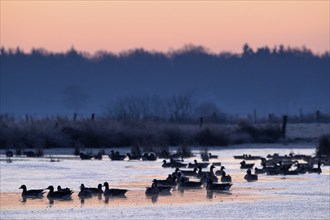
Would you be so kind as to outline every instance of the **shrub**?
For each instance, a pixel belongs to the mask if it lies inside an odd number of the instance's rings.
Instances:
[[[228,137],[222,129],[217,129],[213,128],[212,131],[210,128],[206,128],[196,134],[195,138],[195,142],[196,142],[203,146],[227,146],[229,143],[229,139]]]
[[[177,149],[177,154],[181,154],[183,156],[181,157],[187,158],[193,156],[193,155],[189,146],[184,144],[180,145]]]

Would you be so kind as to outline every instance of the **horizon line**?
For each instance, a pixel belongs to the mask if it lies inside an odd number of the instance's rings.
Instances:
[[[95,52],[92,52],[84,50],[80,50],[73,45],[69,48],[63,51],[53,51],[43,47],[32,47],[31,49],[27,50],[19,46],[13,47],[6,47],[3,45],[1,45],[0,50],[0,55],[4,49],[6,51],[16,52],[20,52],[26,54],[30,54],[34,51],[38,51],[47,54],[66,54],[72,51],[74,51],[81,55],[85,55],[89,57],[95,57],[99,54],[109,54],[118,55],[129,54],[135,51],[144,51],[153,54],[159,54],[170,55],[179,52],[183,52],[187,51],[198,50],[204,52],[205,54],[216,55],[226,54],[239,55],[243,54],[243,50],[244,46],[248,46],[254,53],[261,49],[268,48],[271,52],[278,51],[281,47],[284,51],[291,50],[308,51],[314,55],[318,55],[320,56],[325,55],[330,53],[330,48],[326,49],[322,52],[316,52],[304,45],[300,46],[293,46],[281,44],[275,45],[273,47],[266,45],[259,47],[252,47],[247,43],[243,43],[241,52],[237,52],[224,50],[216,52],[212,50],[205,46],[196,44],[188,43],[176,49],[170,48],[166,50],[148,49],[141,47],[136,47],[129,49],[123,49],[118,52],[110,51],[112,50],[103,49],[95,50]]]

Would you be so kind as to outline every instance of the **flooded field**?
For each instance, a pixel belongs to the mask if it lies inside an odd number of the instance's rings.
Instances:
[[[0,192],[1,219],[142,219],[236,219],[240,218],[255,219],[330,219],[330,171],[328,166],[322,166],[322,174],[309,174],[286,176],[282,175],[272,176],[260,174],[258,182],[248,182],[244,181],[245,169],[240,169],[239,160],[234,159],[233,155],[251,154],[265,157],[269,154],[278,153],[282,155],[291,153],[312,155],[315,151],[315,145],[311,144],[297,145],[247,145],[222,148],[209,148],[209,152],[220,157],[216,159],[212,159],[208,162],[221,162],[226,168],[226,172],[232,176],[233,186],[229,191],[208,194],[205,188],[180,191],[176,188],[171,191],[171,195],[160,195],[156,197],[146,197],[145,192],[145,187],[150,186],[153,179],[164,179],[175,170],[171,168],[162,168],[162,158],[155,161],[112,161],[105,155],[102,160],[81,160],[77,157],[54,150],[47,152],[43,158],[14,157],[11,163],[7,163],[4,155],[1,155],[1,179]],[[71,200],[49,200],[46,196],[41,199],[31,199],[23,200],[19,188],[23,183],[29,188],[46,188],[50,185],[73,188],[74,192]],[[84,183],[87,187],[94,187],[106,181],[110,183],[110,188],[124,188],[129,190],[124,198],[105,198],[101,196],[96,196],[88,199],[80,200],[78,196],[80,183]],[[186,164],[196,159],[201,162],[199,149],[194,149],[195,157],[185,159]],[[47,154],[51,154],[58,162],[51,162]],[[252,162],[260,167],[260,159]],[[130,149],[119,149],[123,153],[127,153]],[[199,181],[193,177],[192,180]]]

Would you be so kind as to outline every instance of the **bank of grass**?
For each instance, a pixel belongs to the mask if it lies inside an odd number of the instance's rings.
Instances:
[[[186,146],[226,146],[231,144],[248,143],[273,143],[280,140],[281,131],[278,125],[269,125],[265,126],[242,123],[235,125],[207,124],[200,126],[199,124],[187,123],[162,122],[148,121],[124,121],[114,120],[110,118],[101,118],[93,120],[89,119],[82,119],[75,121],[65,118],[45,118],[39,119],[19,120],[8,117],[2,117],[0,127],[0,147],[6,149],[15,149],[18,151],[28,148],[38,149],[57,148],[72,148],[76,149],[85,148],[105,148],[138,146],[144,151],[151,151],[167,153],[168,146],[179,146],[181,151],[187,155],[189,150]]]

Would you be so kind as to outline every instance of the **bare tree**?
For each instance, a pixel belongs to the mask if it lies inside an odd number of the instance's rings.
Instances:
[[[192,96],[188,94],[186,94],[182,95],[174,96],[174,95],[167,100],[167,107],[169,111],[170,118],[174,121],[182,121],[186,120],[192,115],[194,107],[195,107],[195,103],[193,100]]]

